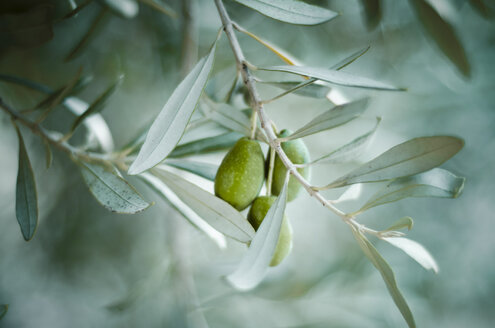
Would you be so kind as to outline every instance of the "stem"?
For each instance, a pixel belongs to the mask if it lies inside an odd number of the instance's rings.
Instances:
[[[270,152],[269,169],[267,181],[267,196],[271,196],[272,185],[273,175],[274,166],[275,158],[275,150],[272,148],[270,148]]]
[[[260,120],[261,126],[267,137],[269,146],[275,151],[286,168],[303,187],[307,191],[309,195],[317,199],[323,205],[340,217],[343,221],[351,226],[358,227],[364,231],[375,234],[374,230],[365,227],[337,208],[319,192],[313,189],[310,183],[298,172],[296,167],[284,152],[280,145],[281,141],[277,138],[272,126],[271,121],[265,111],[255,84],[255,80],[250,71],[249,65],[245,58],[244,54],[233,29],[233,23],[228,14],[223,4],[222,0],[215,0],[216,7],[223,25],[223,28],[231,46],[236,62],[238,69],[241,73],[243,80],[251,96],[252,104],[253,108],[256,112]]]

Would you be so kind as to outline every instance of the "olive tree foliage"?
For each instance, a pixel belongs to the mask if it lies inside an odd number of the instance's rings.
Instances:
[[[358,118],[365,112],[369,102],[366,97],[335,105],[329,95],[331,89],[340,87],[378,90],[382,92],[408,92],[405,87],[388,84],[376,78],[347,73],[344,69],[367,53],[367,46],[340,61],[324,67],[300,64],[286,51],[275,46],[232,20],[222,0],[215,0],[210,3],[216,8],[220,28],[208,51],[190,68],[146,131],[137,135],[131,143],[119,149],[114,149],[110,131],[101,113],[126,76],[120,76],[88,104],[76,95],[92,81],[81,69],[74,76],[68,76],[65,86],[55,90],[45,85],[13,75],[0,74],[1,83],[14,83],[46,95],[35,108],[21,111],[0,98],[0,107],[11,119],[19,141],[19,152],[15,209],[22,235],[27,242],[34,238],[38,222],[36,175],[33,171],[22,133],[30,132],[44,141],[47,169],[52,163],[51,149],[55,148],[67,154],[77,167],[90,192],[103,207],[115,213],[132,214],[146,210],[152,203],[141,195],[126,179],[127,175],[136,175],[200,231],[220,245],[225,245],[225,237],[249,245],[236,270],[226,277],[226,281],[238,290],[248,290],[257,286],[265,276],[276,247],[286,206],[289,181],[294,181],[313,198],[315,206],[324,206],[347,226],[365,255],[380,273],[393,300],[409,326],[415,327],[413,315],[399,288],[393,271],[371,242],[370,236],[401,249],[426,269],[438,272],[438,266],[431,254],[420,244],[405,237],[414,224],[410,217],[399,218],[386,229],[377,230],[361,222],[360,215],[372,208],[411,197],[432,197],[457,198],[463,189],[465,179],[439,167],[462,149],[464,143],[459,137],[442,135],[417,137],[397,145],[332,181],[302,175],[299,169],[319,165],[349,163],[365,151],[380,124],[381,118],[377,117],[375,126],[336,149],[328,149],[328,154],[306,163],[293,163],[282,147],[282,143],[303,138],[344,125]],[[271,195],[275,156],[279,159],[287,171],[281,190],[258,230],[254,230],[243,214],[228,203],[174,172],[183,170],[214,181],[218,166],[187,158],[230,148],[243,136],[267,145],[267,194]],[[2,46],[36,46],[51,39],[53,35],[52,25],[84,13],[85,8],[94,1],[99,7],[99,13],[79,41],[67,53],[65,60],[70,61],[83,52],[107,15],[118,15],[125,19],[132,19],[139,14],[139,6],[149,6],[172,19],[177,19],[177,14],[162,1],[144,0],[88,0],[72,2],[73,8],[65,13],[54,13],[51,3],[29,5],[21,11],[5,6],[2,21],[5,27],[1,33]],[[464,77],[470,77],[469,60],[453,27],[437,13],[436,9],[427,0],[409,0],[411,8],[438,49]],[[296,25],[332,24],[337,14],[333,10],[294,0],[235,0],[241,4],[269,18]],[[328,110],[315,117],[310,117],[288,136],[280,137],[277,124],[269,116],[264,106],[289,94],[328,100]],[[218,41],[224,37],[230,45],[237,69],[225,99],[219,99],[205,90],[212,77]],[[241,33],[258,42],[277,57],[273,65],[258,66],[245,56],[245,49],[238,38]],[[42,123],[59,107],[65,107],[75,116],[66,133],[49,130]],[[351,213],[338,208],[340,203],[360,197],[360,185],[380,183],[384,186]],[[181,143],[184,134],[205,124],[214,123],[229,131],[223,134]],[[378,0],[362,0],[367,27],[371,30],[379,24],[383,4]],[[85,125],[88,144],[76,147],[70,140],[81,125]],[[281,93],[270,99],[262,99],[258,91],[267,85],[279,88]],[[492,15],[492,8],[482,0],[470,2],[484,16]],[[322,192],[341,187],[341,197],[329,200]],[[237,95],[244,95],[245,106],[241,108],[231,100]],[[286,79],[266,79],[259,76],[280,76],[285,73]],[[0,319],[7,312],[8,306],[3,304]]]

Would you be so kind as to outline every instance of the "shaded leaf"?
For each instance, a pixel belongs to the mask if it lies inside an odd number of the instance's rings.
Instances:
[[[473,8],[482,16],[487,19],[490,19],[494,17],[495,12],[493,7],[491,7],[485,3],[485,0],[470,0],[470,3]]]
[[[244,135],[250,135],[250,119],[246,115],[236,108],[227,104],[218,104],[211,114],[211,119],[217,123],[233,131],[239,132]]]
[[[409,0],[413,7],[426,32],[436,44],[438,47],[465,77],[470,77],[471,71],[470,64],[463,46],[458,37],[453,27],[439,15],[435,9],[430,4],[424,0]]]
[[[376,249],[362,233],[352,228],[352,231],[360,247],[368,258],[380,273],[394,302],[410,328],[416,327],[414,319],[409,307],[398,287],[396,282],[394,273],[389,265]]]
[[[248,290],[254,288],[261,282],[265,275],[274,254],[277,244],[284,215],[287,199],[287,190],[289,175],[287,175],[281,191],[278,197],[268,211],[257,231],[247,251],[236,270],[231,274],[226,277],[230,284],[240,290]]]
[[[402,250],[427,270],[432,270],[437,274],[439,270],[438,265],[430,253],[420,244],[415,241],[402,237],[382,237],[381,239],[386,241],[396,247]]]
[[[156,119],[153,123],[148,133],[145,141],[136,159],[129,168],[129,174],[136,174],[151,168],[159,163],[166,158],[179,142],[197,104],[208,79],[213,64],[216,45],[216,40],[208,55],[200,60],[192,70],[174,91]]]
[[[101,112],[106,106],[108,100],[115,92],[122,83],[123,79],[123,74],[118,79],[101,94],[79,117],[77,117],[71,127],[71,132],[74,132],[77,127],[88,117],[97,113]]]
[[[442,164],[457,153],[463,147],[464,141],[458,138],[450,136],[436,136],[432,137],[423,137],[415,138],[393,147],[372,160],[362,165],[349,173],[329,184],[324,188],[334,188],[357,183],[381,181],[417,174],[431,169]]]
[[[355,87],[383,90],[396,91],[403,91],[403,89],[381,82],[364,77],[357,76],[341,71],[323,68],[303,66],[269,66],[271,67],[259,68],[259,70],[283,72],[303,76],[307,76],[335,84],[350,87]]]
[[[281,89],[286,90],[292,90],[293,93],[303,96],[315,98],[319,99],[320,98],[326,98],[326,96],[330,90],[328,86],[312,83],[316,81],[315,78],[311,83],[296,81],[262,81],[261,83],[272,85]]]
[[[407,227],[408,230],[411,230],[413,226],[413,219],[410,217],[403,217],[395,222],[395,223],[386,229],[381,232],[386,232],[398,230]]]
[[[366,109],[370,98],[365,98],[360,100],[337,106],[319,115],[302,127],[286,138],[287,140],[291,140],[303,137],[340,126],[360,116]]]
[[[169,157],[181,157],[191,155],[202,154],[227,149],[232,147],[243,135],[236,132],[229,132],[221,135],[196,140],[186,143],[177,146],[171,153]]]
[[[104,166],[82,162],[78,162],[84,180],[93,195],[102,206],[113,212],[128,214],[134,214],[142,211],[149,207],[151,204],[145,201],[137,191],[125,180],[115,172],[107,170]]]
[[[45,148],[46,168],[50,168],[53,161],[53,155],[51,150],[50,145],[47,140],[48,139],[43,139],[43,143]]]
[[[177,18],[177,14],[172,8],[162,1],[148,0],[138,0],[142,3],[147,5],[157,11],[169,16],[173,18]]]
[[[0,305],[0,320],[7,314],[9,306],[8,304],[4,304]]]
[[[18,136],[19,144],[19,151],[18,170],[16,186],[16,216],[21,229],[23,236],[26,241],[30,241],[33,237],[36,231],[38,223],[38,213],[37,194],[34,174],[28,155],[21,132],[18,127],[14,124]]]
[[[456,198],[462,191],[465,179],[457,176],[446,170],[439,168],[435,168],[429,171],[409,177],[401,178],[393,181],[385,187],[374,194],[358,212],[361,212],[377,206],[396,201],[409,197],[429,197],[452,198]]]
[[[380,0],[361,0],[362,5],[364,10],[363,12],[366,23],[368,30],[372,30],[375,29],[380,22],[382,14],[381,5],[381,4]]]
[[[308,164],[323,163],[336,164],[348,162],[351,160],[356,158],[362,154],[366,149],[370,143],[380,123],[381,119],[377,118],[376,124],[374,128],[368,132],[354,139],[350,142],[332,152],[317,159]]]
[[[215,229],[229,237],[245,243],[249,242],[256,233],[248,221],[239,212],[226,202],[188,181],[176,175],[166,171],[155,171],[155,175],[161,179],[181,200],[204,220]]]
[[[133,18],[138,14],[139,10],[138,3],[134,0],[100,0],[100,2],[104,4],[114,12],[124,18],[128,19]]]
[[[157,177],[147,172],[137,175],[143,180],[170,205],[174,208],[187,220],[196,228],[204,233],[210,238],[222,249],[226,248],[226,241],[225,236],[211,226],[190,208]]]
[[[210,163],[202,162],[187,160],[179,159],[181,160],[175,159],[168,159],[163,163],[170,166],[184,170],[205,178],[212,181],[215,179],[216,173],[218,169],[218,166]]]
[[[288,23],[302,25],[316,25],[330,20],[336,17],[339,14],[324,8],[310,5],[300,1],[290,0],[235,0],[235,1],[255,10],[268,17]]]

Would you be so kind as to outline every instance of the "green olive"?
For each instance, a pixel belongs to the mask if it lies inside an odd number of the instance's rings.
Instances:
[[[265,175],[264,156],[261,147],[257,141],[248,139],[246,136],[237,141],[231,150],[227,153],[218,169],[215,179],[215,195],[226,201],[238,210],[243,210],[256,198],[263,184]]]
[[[304,142],[300,139],[297,139],[284,142],[280,145],[290,160],[295,164],[301,164],[308,163],[310,160],[309,152]],[[272,194],[277,195],[279,194],[284,184],[284,180],[286,176],[287,170],[277,154],[275,158],[273,173],[272,188]],[[288,201],[292,201],[296,198],[302,187],[300,184],[292,175],[289,180],[288,189]],[[310,166],[302,168],[297,168],[298,172],[305,178],[308,179],[310,174]],[[285,129],[280,132],[279,137],[287,137],[291,134],[290,130]]]
[[[284,215],[279,237],[274,254],[271,261],[270,266],[276,266],[282,262],[285,257],[289,254],[292,248],[292,228],[286,216]],[[262,196],[256,198],[253,203],[248,214],[248,220],[256,231],[257,230],[276,198],[275,196]]]

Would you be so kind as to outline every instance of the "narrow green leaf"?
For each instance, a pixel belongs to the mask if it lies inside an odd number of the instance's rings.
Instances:
[[[97,113],[101,112],[106,106],[108,100],[115,92],[119,88],[122,83],[124,75],[120,75],[118,79],[103,92],[86,110],[85,112],[78,117],[76,119],[73,123],[70,130],[73,133],[77,127],[88,117]]]
[[[352,231],[361,248],[365,254],[380,273],[384,281],[391,296],[402,315],[410,328],[416,327],[414,319],[409,307],[398,287],[396,282],[394,273],[389,265],[376,249],[362,233],[352,228]]]
[[[313,25],[320,24],[335,18],[338,14],[327,9],[307,4],[301,1],[289,0],[234,0],[237,2],[257,11],[266,16],[283,22],[300,25]]]
[[[377,118],[377,121],[373,129],[366,133],[354,139],[350,142],[335,150],[330,153],[312,161],[310,164],[321,163],[336,164],[348,162],[356,158],[362,154],[366,149],[370,143],[381,121],[381,118]]]
[[[472,7],[482,16],[487,19],[492,19],[494,16],[495,12],[495,8],[490,6],[485,3],[485,0],[471,0],[469,1]]]
[[[83,76],[76,81],[75,85],[71,88],[69,88],[70,81],[66,86],[60,88],[55,91],[50,91],[48,96],[45,98],[34,107],[34,110],[38,109],[42,109],[47,107],[57,99],[61,95],[64,90],[69,89],[68,93],[61,98],[61,102],[68,97],[77,93],[83,89],[92,81],[93,77],[91,76]]]
[[[307,84],[307,81],[302,82],[298,81],[261,81],[261,83],[272,85],[281,89],[286,90],[294,90],[293,93],[303,96],[308,97],[320,99],[322,98],[326,98],[326,95],[329,93],[330,89],[328,86],[312,83],[316,81],[315,79],[309,84]],[[305,83],[304,87],[300,86]],[[299,86],[299,88],[295,88]]]
[[[367,88],[371,89],[395,91],[405,91],[403,89],[381,82],[364,77],[357,76],[341,71],[323,68],[303,66],[290,66],[272,66],[263,68],[259,68],[259,70],[283,72],[302,76],[306,76],[325,81],[331,83],[344,86],[351,87]]]
[[[151,8],[168,16],[173,18],[177,18],[177,13],[168,5],[162,1],[150,0],[138,0],[142,3],[149,6]]]
[[[7,314],[9,306],[8,304],[4,304],[0,305],[0,320]]]
[[[236,270],[231,274],[227,276],[227,281],[239,290],[248,290],[254,288],[261,282],[265,275],[273,256],[279,237],[287,200],[287,189],[289,176],[287,174],[284,185],[278,197],[270,208],[258,229],[247,251]]]
[[[438,265],[432,255],[420,244],[412,240],[402,237],[382,237],[381,239],[386,241],[392,245],[402,250],[403,251],[417,262],[424,268],[427,270],[432,270],[437,274],[439,270]]]
[[[360,100],[337,106],[321,114],[286,138],[286,139],[291,140],[303,137],[340,126],[360,116],[366,109],[370,98],[365,98]]]
[[[432,137],[423,137],[415,138],[393,147],[372,160],[366,163],[340,178],[329,184],[324,189],[339,187],[356,183],[372,182],[388,180],[396,178],[408,176],[424,172],[442,164],[457,153],[464,145],[463,140],[452,136],[434,136]]]
[[[128,214],[134,214],[142,211],[149,207],[151,204],[145,201],[137,191],[125,180],[114,171],[110,171],[106,168],[99,165],[82,162],[78,162],[84,180],[93,195],[102,206],[113,212]]]
[[[44,85],[24,78],[8,74],[0,74],[0,79],[1,81],[11,83],[18,84],[36,91],[49,94],[53,92],[54,91],[50,88]]]
[[[171,153],[169,157],[174,158],[207,153],[231,148],[243,135],[236,132],[229,132],[221,135],[196,140],[186,143],[177,146]]]
[[[403,217],[395,222],[395,223],[386,229],[381,232],[386,232],[398,230],[407,227],[408,230],[411,230],[413,226],[413,219],[410,217]]]
[[[361,0],[362,5],[364,10],[363,12],[366,23],[368,30],[372,30],[375,29],[380,22],[382,14],[381,5],[381,4],[380,0]]]
[[[16,187],[16,216],[22,232],[23,236],[26,241],[30,241],[33,237],[36,231],[38,223],[38,210],[36,186],[34,174],[28,155],[22,135],[18,127],[14,124],[18,136],[19,144],[19,152],[18,171]]]
[[[435,168],[429,171],[409,177],[401,178],[394,180],[385,187],[374,194],[358,212],[362,212],[371,208],[388,203],[395,202],[408,197],[427,197],[456,198],[461,193],[463,188],[465,179],[457,176],[446,170],[439,168]]]
[[[368,46],[364,48],[357,51],[338,62],[329,68],[336,70],[340,70],[346,67],[351,64],[362,56],[367,53],[367,52],[370,48],[370,46]]]
[[[218,166],[210,163],[202,162],[187,160],[179,159],[181,160],[175,159],[168,159],[164,161],[164,164],[190,172],[207,179],[213,181],[215,178],[217,170],[218,170]]]
[[[226,239],[224,235],[215,229],[199,216],[190,208],[157,177],[149,173],[144,172],[138,175],[141,179],[157,193],[171,206],[195,227],[206,235],[211,239],[222,249],[226,248]]]
[[[107,6],[115,13],[124,18],[130,19],[136,17],[139,11],[138,3],[134,0],[100,0],[100,2]]]
[[[48,139],[43,139],[43,143],[45,148],[46,168],[48,169],[50,168],[53,161],[53,155],[51,150],[50,145],[47,140]]]
[[[345,192],[342,193],[339,197],[339,198],[334,201],[333,200],[333,204],[359,199],[360,196],[362,191],[362,185],[360,184],[354,184],[347,188]]]
[[[159,163],[166,158],[175,147],[180,140],[189,121],[194,111],[208,79],[211,70],[213,66],[216,44],[216,40],[208,55],[200,60],[192,70],[174,91],[169,99],[152,125],[149,131],[145,141],[136,159],[129,168],[129,174],[137,174],[151,168]]]
[[[429,3],[424,0],[409,0],[412,5],[428,36],[435,42],[438,47],[444,54],[457,68],[465,77],[470,77],[471,71],[470,64],[463,46],[458,37],[456,32],[452,26],[440,16],[437,12]]]
[[[218,104],[212,112],[211,115],[211,119],[217,123],[233,131],[239,132],[244,135],[250,135],[250,119],[238,109],[234,107],[227,104]]]
[[[244,243],[248,243],[255,236],[255,231],[248,221],[239,212],[226,202],[188,181],[176,175],[166,171],[161,170],[157,170],[153,173],[162,180],[181,200],[204,220],[215,229],[229,237]]]

